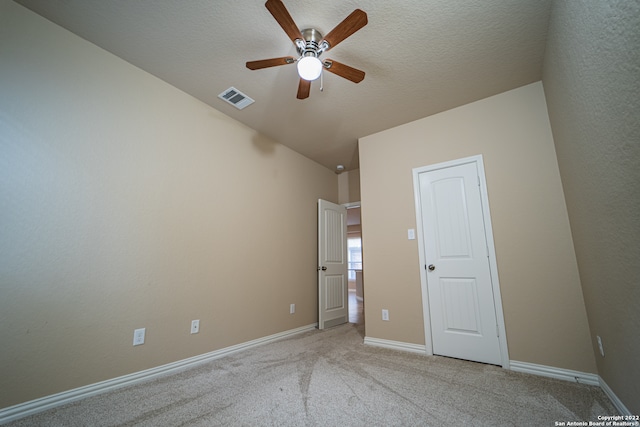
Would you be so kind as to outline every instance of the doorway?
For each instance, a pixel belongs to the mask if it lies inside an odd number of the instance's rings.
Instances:
[[[360,206],[359,202],[346,204],[347,210],[347,239],[348,261],[349,305],[349,322],[358,325],[364,325],[364,279],[362,259],[362,236]]]
[[[413,169],[416,207],[425,329],[425,341],[428,353],[499,365],[508,367],[508,356],[497,269],[482,156],[476,156],[463,159]]]

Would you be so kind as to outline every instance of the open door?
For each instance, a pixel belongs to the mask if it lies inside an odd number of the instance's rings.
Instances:
[[[347,209],[343,206],[319,199],[318,204],[318,318],[318,329],[324,329],[348,322],[348,276],[347,247]]]

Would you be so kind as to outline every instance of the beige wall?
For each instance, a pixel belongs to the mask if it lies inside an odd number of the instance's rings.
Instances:
[[[591,332],[592,345],[600,375],[632,414],[640,414],[640,267],[640,2],[632,1],[554,2],[543,76],[560,170],[565,193]],[[602,339],[606,356],[601,357],[595,338],[598,334]]]
[[[0,408],[50,394],[127,374],[316,322],[316,201],[320,197],[337,203],[337,175],[327,169],[262,136],[195,99],[11,2],[0,1],[0,389]],[[146,327],[146,344],[132,347],[133,329]],[[191,319],[200,319],[200,334],[189,335]],[[289,315],[289,303],[297,303],[296,315]]]
[[[412,174],[413,168],[478,154],[483,154],[486,174],[510,359],[591,373],[596,373],[583,299],[542,85],[538,82],[524,87],[360,139],[360,166],[366,305],[366,336],[424,345],[424,334],[417,240],[407,240],[407,229],[416,227]],[[388,308],[391,321],[385,322],[381,320],[381,308]]]
[[[339,199],[339,204],[351,203],[360,201],[360,181],[359,168],[354,170],[348,171],[341,173],[338,177]]]

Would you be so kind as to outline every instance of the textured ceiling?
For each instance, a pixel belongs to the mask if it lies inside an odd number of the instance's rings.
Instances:
[[[320,92],[320,80],[312,82],[310,98],[303,100],[296,99],[298,80],[295,64],[253,71],[245,67],[245,61],[292,55],[297,56],[294,45],[264,6],[264,0],[109,0],[16,0],[21,4],[82,37],[175,86],[239,121],[331,169],[341,163],[349,170],[358,167],[357,138],[540,80],[551,0],[326,0],[322,1],[288,0],[283,1],[299,28],[314,27],[325,35],[357,7],[368,13],[368,25],[323,55],[367,72],[363,82],[356,84],[330,73],[324,74],[324,90]],[[257,101],[243,110],[237,110],[216,96],[232,85]]]

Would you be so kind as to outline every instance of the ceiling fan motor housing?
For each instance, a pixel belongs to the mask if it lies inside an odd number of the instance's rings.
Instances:
[[[322,52],[328,48],[328,44],[324,43],[320,44],[323,38],[322,34],[317,30],[313,28],[309,28],[301,31],[304,40],[297,44],[298,52],[302,57],[311,56],[318,57]]]

